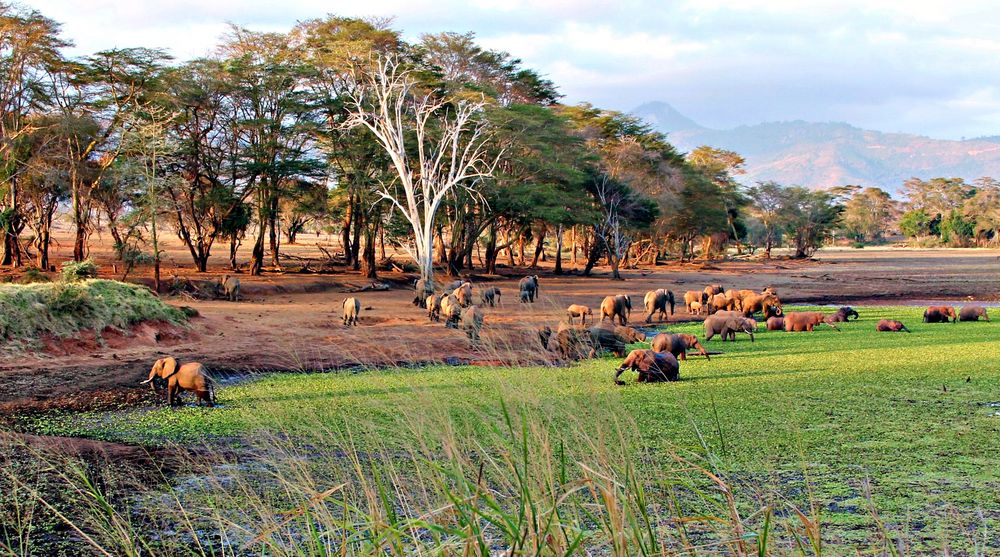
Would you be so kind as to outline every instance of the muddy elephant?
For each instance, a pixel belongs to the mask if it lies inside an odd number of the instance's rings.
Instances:
[[[223,293],[226,299],[230,301],[239,302],[241,285],[240,280],[227,274],[220,279],[219,286]]]
[[[425,279],[419,279],[415,282],[414,289],[414,297],[412,301],[413,305],[420,308],[426,308],[426,302],[428,298],[434,294],[433,289],[433,283]]]
[[[355,297],[348,297],[343,300],[343,324],[346,326],[357,326],[359,314],[361,310],[361,303],[359,299]]]
[[[483,290],[480,297],[481,303],[488,306],[493,307],[500,305],[501,299],[501,292],[500,287],[489,287]]]
[[[780,317],[773,317],[768,318],[766,322],[766,329],[769,331],[783,331],[785,326],[784,323],[784,318]]]
[[[588,330],[574,329],[563,329],[549,335],[546,345],[548,350],[555,353],[563,359],[576,360],[593,357],[595,351],[592,342],[592,337]]]
[[[605,297],[601,304],[601,323],[608,317],[613,324],[617,316],[622,326],[627,325],[632,308],[629,295],[617,295],[615,296],[609,296]]]
[[[620,357],[624,357],[627,344],[629,343],[628,339],[616,333],[614,329],[603,327],[592,327],[586,330],[590,336],[591,346],[597,351],[608,351]]]
[[[442,295],[432,293],[425,299],[425,303],[429,320],[433,322],[440,322],[440,316]]]
[[[752,317],[755,313],[759,312],[763,313],[766,319],[770,315],[781,315],[781,303],[779,298],[775,295],[771,293],[764,293],[756,294],[756,293],[743,299],[741,310],[746,317]]]
[[[147,379],[139,384],[150,384],[155,391],[154,380],[158,378],[167,382],[167,399],[168,405],[173,406],[178,402],[179,391],[193,391],[198,398],[199,405],[204,401],[209,407],[214,406],[215,400],[214,385],[205,368],[202,364],[195,362],[189,362],[179,366],[177,360],[172,357],[167,357],[158,360],[154,363]]]
[[[440,316],[444,318],[446,327],[457,328],[461,313],[461,307],[459,302],[453,294],[442,296],[440,303]]]
[[[933,306],[926,309],[923,315],[923,323],[935,323],[948,322],[950,317],[952,323],[957,322],[957,315],[953,306]]]
[[[735,341],[736,333],[745,333],[749,335],[752,342],[754,342],[754,326],[745,317],[730,315],[713,315],[705,319],[704,323],[705,337],[706,341],[711,340],[717,334],[722,336],[723,341],[731,340]]]
[[[848,306],[841,307],[833,314],[827,317],[828,322],[848,322],[853,315],[854,320],[860,319],[857,311]]]
[[[645,342],[646,338],[646,334],[632,327],[624,326],[614,326],[612,329],[617,335],[625,339],[627,343]]]
[[[720,311],[726,311],[734,309],[734,301],[723,293],[716,294],[710,299],[708,309],[710,315]]]
[[[679,380],[679,364],[676,358],[669,352],[661,353],[646,349],[637,349],[630,352],[623,362],[616,370],[614,377],[614,382],[619,385],[625,384],[619,378],[624,371],[628,369],[639,372],[637,382],[647,383]]]
[[[444,291],[448,292],[452,292],[456,289],[460,287],[467,282],[463,279],[459,279],[453,281],[445,286]]]
[[[666,352],[670,353],[680,360],[686,360],[686,354],[688,349],[697,349],[701,355],[705,356],[707,360],[711,359],[695,335],[685,334],[658,333],[651,341],[651,349],[656,352]]]
[[[538,295],[539,289],[538,275],[530,275],[525,277],[524,277],[519,281],[520,299],[521,302],[530,303],[534,303],[535,299]]]
[[[715,285],[710,285],[706,287],[703,291],[705,293],[711,298],[711,297],[716,295],[726,293],[724,288],[720,283]]]
[[[484,314],[482,309],[477,306],[470,306],[461,311],[460,324],[461,329],[466,332],[471,343],[478,343],[480,337],[479,334],[482,328],[484,320]]]
[[[463,282],[460,286],[453,290],[452,294],[462,308],[466,308],[472,305],[473,297],[472,285],[468,282]]]
[[[704,308],[708,306],[709,295],[705,292],[699,291],[687,291],[684,295],[684,299],[686,307],[689,313],[693,313],[692,303],[700,303]]]
[[[790,332],[812,332],[817,325],[824,324],[838,331],[841,330],[832,323],[827,320],[827,316],[820,312],[789,312],[783,316],[785,331]]]
[[[569,323],[574,324],[574,318],[580,318],[583,325],[586,325],[586,316],[593,316],[593,312],[591,308],[587,306],[577,304],[573,304],[568,307],[566,311]]]
[[[901,321],[886,319],[882,319],[876,324],[876,332],[905,332],[909,333],[911,332]]]
[[[986,308],[979,306],[963,306],[959,313],[959,320],[964,322],[967,321],[977,321],[981,318],[988,322],[989,319]]]
[[[670,308],[669,315],[673,315],[675,307],[675,299],[674,295],[671,291],[664,289],[660,289],[647,292],[644,297],[644,304],[646,312],[646,323],[651,323],[653,314],[657,312],[660,321],[667,321],[668,317],[667,306]]]

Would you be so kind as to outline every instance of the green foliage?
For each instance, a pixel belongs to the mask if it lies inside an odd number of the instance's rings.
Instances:
[[[91,259],[87,259],[79,262],[70,261],[64,262],[61,266],[61,281],[69,283],[97,277],[98,271],[98,267]]]
[[[19,281],[22,284],[29,284],[43,282],[51,282],[51,279],[43,272],[37,268],[31,267],[26,269]]]
[[[921,209],[914,209],[904,213],[901,218],[899,225],[901,232],[905,235],[912,238],[936,234],[935,230],[932,226],[933,222],[925,210]]]
[[[941,220],[940,229],[941,240],[947,244],[958,246],[965,246],[975,234],[975,221],[964,217],[956,208]]]
[[[35,347],[43,335],[69,337],[85,329],[99,333],[109,327],[123,330],[136,323],[149,320],[160,320],[176,324],[184,323],[187,319],[181,311],[165,304],[148,289],[142,286],[101,279],[91,279],[65,282],[22,285],[10,284],[0,285],[0,350],[13,351]]]

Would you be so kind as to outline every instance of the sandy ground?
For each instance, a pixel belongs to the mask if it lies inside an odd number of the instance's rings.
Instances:
[[[636,307],[632,320],[642,320],[641,299],[646,290],[669,287],[681,299],[684,291],[715,283],[741,288],[776,287],[783,303],[890,303],[908,300],[963,299],[994,300],[1000,297],[1000,251],[977,250],[837,249],[821,252],[814,261],[727,261],[626,270],[623,281],[611,280],[608,269],[599,268],[595,277],[552,276],[550,263],[535,271],[541,275],[541,300],[534,304],[517,303],[517,280],[529,270],[503,268],[499,277],[470,276],[473,283],[501,287],[503,307],[487,308],[484,346],[473,349],[462,332],[428,321],[423,311],[412,306],[411,274],[385,273],[382,277],[393,289],[358,293],[363,305],[359,327],[347,328],[340,324],[341,302],[350,291],[370,283],[357,274],[342,271],[327,275],[270,272],[261,277],[242,276],[244,301],[197,301],[184,297],[166,298],[170,304],[192,306],[201,313],[186,330],[155,324],[143,325],[126,334],[107,332],[98,339],[92,332],[72,341],[49,342],[42,352],[0,356],[0,413],[61,408],[77,409],[142,403],[150,395],[136,384],[145,377],[152,361],[168,353],[182,360],[199,360],[215,371],[314,370],[360,365],[438,361],[537,360],[539,356],[531,341],[537,325],[556,325],[569,303],[581,303],[596,308],[605,294],[631,293]],[[193,273],[183,247],[177,241],[168,245],[164,277],[174,273],[196,280],[213,280],[225,273],[222,245],[208,274]],[[301,245],[284,247],[289,253],[301,257],[320,257],[316,242],[336,252],[334,240],[325,236],[303,238]],[[108,253],[99,247],[94,251],[106,277],[112,275]],[[61,237],[54,261],[68,258],[69,237]],[[675,319],[688,319],[680,302]],[[290,260],[289,266],[299,267],[302,261]],[[145,269],[134,276],[142,280]]]

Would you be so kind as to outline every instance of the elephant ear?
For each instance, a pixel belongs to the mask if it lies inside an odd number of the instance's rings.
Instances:
[[[160,371],[160,377],[165,379],[171,376],[176,372],[177,368],[177,362],[175,358],[171,357],[168,357],[161,360],[162,364]]]

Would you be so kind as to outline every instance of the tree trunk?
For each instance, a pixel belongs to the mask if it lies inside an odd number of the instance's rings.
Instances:
[[[591,243],[587,262],[584,270],[582,274],[585,276],[590,276],[593,268],[602,254],[602,244],[596,240]]]
[[[350,194],[347,208],[342,226],[341,241],[344,252],[345,262],[345,266],[351,266],[353,262],[351,259],[351,252],[350,248],[351,244],[351,237],[352,221],[354,213],[354,196]]]
[[[544,250],[544,242],[546,235],[547,231],[547,227],[542,226],[539,231],[535,250],[532,262],[530,268],[537,268],[538,262],[541,255]]]
[[[559,275],[563,274],[562,263],[562,258],[563,238],[564,232],[561,224],[558,226],[557,239],[554,274]]]
[[[365,234],[365,243],[362,258],[362,272],[364,277],[370,279],[377,279],[377,265],[375,256],[376,252],[376,245],[377,232],[366,229]]]
[[[269,244],[272,266],[281,269],[279,254],[280,246],[280,237],[277,220],[278,214],[278,197],[276,193],[272,192],[269,200],[268,228]]]
[[[237,271],[239,267],[238,266],[237,255],[239,246],[241,242],[237,235],[234,235],[230,240],[230,253],[229,258],[230,262],[230,266],[233,271]]]
[[[497,243],[497,232],[495,224],[490,224],[485,251],[484,267],[487,274],[496,275],[496,261],[498,256]]]

